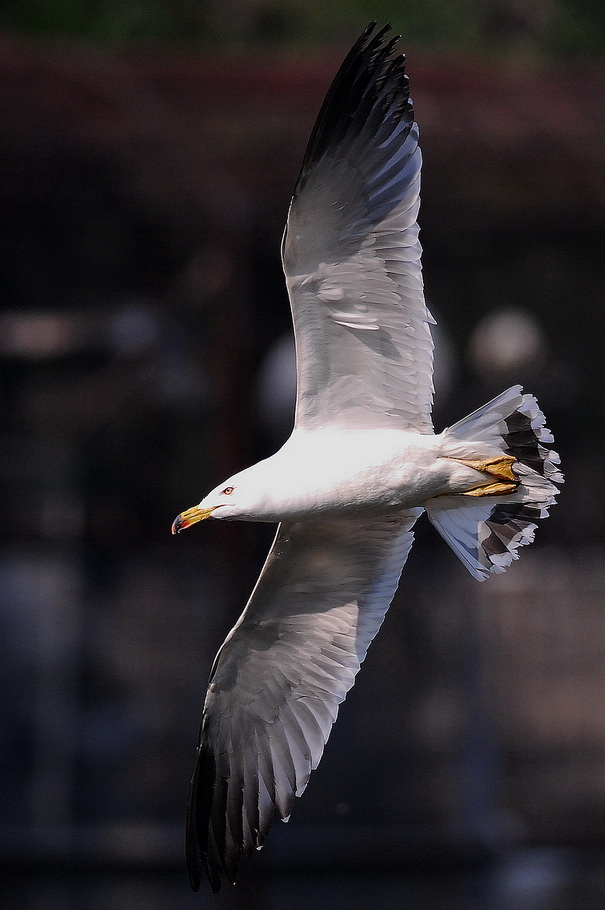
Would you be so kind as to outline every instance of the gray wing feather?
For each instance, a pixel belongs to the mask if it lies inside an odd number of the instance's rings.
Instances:
[[[376,520],[335,520],[281,524],[250,602],[216,657],[205,704],[196,764],[191,789],[188,830],[188,859],[192,885],[196,891],[205,870],[215,891],[220,888],[222,874],[234,881],[241,854],[248,855],[262,845],[276,811],[284,819],[291,814],[295,796],[303,793],[312,770],[317,766],[336,716],[388,608],[413,539],[412,530],[418,510]]]
[[[283,244],[283,261],[293,314],[298,368],[296,426],[311,427],[326,424],[363,427],[394,426],[431,433],[433,345],[429,324],[433,321],[424,300],[417,218],[419,204],[421,157],[403,57],[389,58],[395,42],[387,42],[385,29],[375,34],[367,30],[350,53],[334,81],[312,133],[290,209]]]

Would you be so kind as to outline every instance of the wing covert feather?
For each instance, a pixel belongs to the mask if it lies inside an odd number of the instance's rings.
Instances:
[[[234,881],[241,854],[249,855],[263,843],[276,811],[283,818],[290,816],[295,798],[305,790],[310,774],[319,762],[334,720],[389,606],[413,540],[412,528],[419,509],[393,517],[371,520],[340,519],[282,524],[248,605],[216,657],[207,694],[190,796],[187,855],[192,886],[197,890],[204,870],[214,890],[219,890],[222,875]]]

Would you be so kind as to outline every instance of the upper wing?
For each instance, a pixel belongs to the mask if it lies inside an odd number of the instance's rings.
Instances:
[[[282,523],[250,601],[216,657],[206,699],[189,803],[187,856],[192,887],[197,891],[204,869],[214,890],[219,890],[223,873],[234,882],[241,853],[249,855],[264,842],[276,808],[282,819],[290,816],[295,796],[301,794],[320,759],[337,712],[386,613],[413,539],[411,529],[420,509],[377,520],[338,520]]]
[[[387,27],[373,35],[374,25],[368,27],[345,59],[326,97],[311,136],[291,204],[282,249],[283,264],[293,312],[297,354],[298,380],[296,426],[311,427],[328,423],[362,428],[392,426],[431,433],[433,345],[429,325],[432,320],[424,301],[417,219],[419,204],[421,157],[403,55],[389,59],[397,39],[386,41]]]

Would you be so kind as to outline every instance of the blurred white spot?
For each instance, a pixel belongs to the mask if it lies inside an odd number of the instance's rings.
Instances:
[[[79,317],[68,314],[45,312],[22,312],[20,313],[6,313],[0,319],[0,351],[5,355],[38,359],[62,356],[78,351],[86,342],[86,322]]]
[[[160,332],[159,320],[149,309],[139,305],[132,305],[124,308],[116,313],[110,321],[109,330],[109,339],[111,347],[118,355],[127,356],[139,354],[149,349],[158,339]]]
[[[508,309],[495,312],[479,321],[469,340],[468,352],[474,367],[482,375],[495,375],[529,367],[536,368],[543,360],[546,353],[546,345],[543,332],[536,318],[528,312],[520,309]]]
[[[278,338],[271,347],[261,367],[257,383],[257,398],[259,414],[266,430],[275,438],[285,437],[291,429],[293,424],[296,395],[296,361],[293,334],[287,333]]]

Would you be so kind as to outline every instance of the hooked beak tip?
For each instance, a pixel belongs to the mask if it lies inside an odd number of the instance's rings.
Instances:
[[[203,509],[198,506],[194,506],[178,515],[172,524],[171,531],[174,536],[191,525],[208,518],[213,511],[215,507]]]

